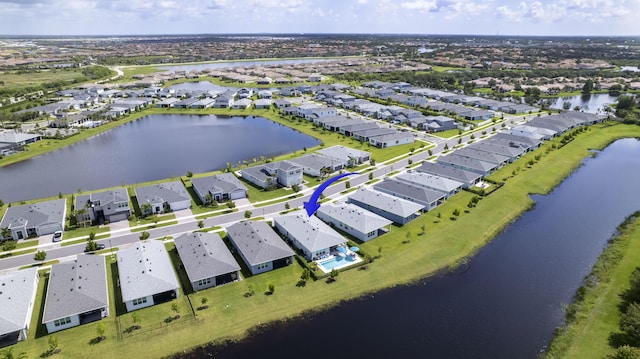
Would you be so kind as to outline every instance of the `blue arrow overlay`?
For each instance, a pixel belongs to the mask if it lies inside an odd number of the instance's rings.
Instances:
[[[303,203],[305,209],[309,217],[310,217],[320,208],[320,204],[318,203],[320,196],[325,189],[333,183],[338,180],[344,177],[352,175],[356,175],[359,173],[347,173],[336,176],[329,179],[322,183],[314,192],[311,196],[308,202]]]

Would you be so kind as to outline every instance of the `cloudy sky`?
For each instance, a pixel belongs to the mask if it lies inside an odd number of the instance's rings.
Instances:
[[[383,33],[525,35],[640,35],[640,0],[525,0],[521,1],[499,0],[0,0],[0,35],[59,35],[245,33]]]

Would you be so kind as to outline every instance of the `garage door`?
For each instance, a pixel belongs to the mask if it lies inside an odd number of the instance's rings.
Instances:
[[[38,228],[38,231],[39,235],[51,234],[55,232],[56,231],[61,230],[60,225],[55,223],[51,224],[49,224],[43,225]]]
[[[110,222],[115,222],[125,220],[127,220],[127,216],[128,217],[126,213],[117,213],[119,214],[115,214],[108,217],[110,218],[108,218]]]

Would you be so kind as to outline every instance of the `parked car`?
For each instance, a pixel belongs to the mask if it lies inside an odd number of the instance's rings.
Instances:
[[[63,231],[55,231],[53,237],[53,242],[58,242],[62,240]]]

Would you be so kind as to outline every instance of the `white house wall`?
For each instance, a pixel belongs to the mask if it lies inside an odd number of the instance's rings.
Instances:
[[[79,315],[72,315],[74,316],[70,316],[70,323],[58,326],[54,326],[54,321],[52,321],[45,323],[45,324],[47,328],[47,332],[50,334],[55,332],[73,327],[80,325],[80,320]]]

